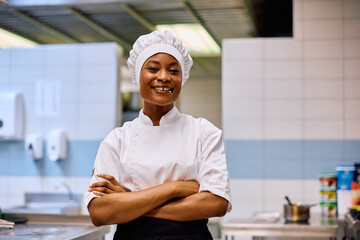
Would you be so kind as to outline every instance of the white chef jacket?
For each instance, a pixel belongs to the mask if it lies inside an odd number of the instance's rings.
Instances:
[[[113,175],[122,186],[132,191],[142,190],[174,180],[196,180],[200,185],[199,192],[208,191],[229,201],[228,210],[231,211],[231,199],[229,179],[226,163],[221,131],[204,118],[195,118],[189,115],[179,113],[178,109],[174,106],[168,113],[161,118],[159,126],[154,126],[150,118],[140,111],[139,117],[111,131],[101,143],[95,161],[93,174],[89,184],[105,180],[96,176],[98,173]],[[90,202],[92,198],[96,197],[91,191],[85,194],[86,205]]]

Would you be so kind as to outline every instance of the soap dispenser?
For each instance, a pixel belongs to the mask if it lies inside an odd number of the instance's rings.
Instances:
[[[66,132],[62,129],[54,129],[49,132],[47,140],[47,152],[48,158],[52,161],[56,161],[60,159],[65,159],[67,154],[67,141]]]
[[[26,135],[25,144],[25,150],[30,158],[35,159],[39,159],[43,158],[43,140],[41,135],[39,134],[32,134],[27,136]]]

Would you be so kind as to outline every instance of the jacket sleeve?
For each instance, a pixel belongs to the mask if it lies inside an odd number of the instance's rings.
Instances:
[[[201,149],[201,159],[199,168],[199,172],[198,181],[200,185],[199,191],[207,191],[224,198],[228,201],[228,212],[231,211],[232,206],[231,203],[231,199],[230,184],[226,161],[223,141],[222,136],[222,131],[205,119],[200,119],[200,127]]]

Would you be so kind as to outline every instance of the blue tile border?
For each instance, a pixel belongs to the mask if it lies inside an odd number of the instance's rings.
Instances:
[[[352,164],[356,162],[360,162],[360,140],[226,140],[225,145],[228,167],[230,178],[261,179],[317,179],[319,173],[324,172],[335,171],[336,164]],[[0,141],[0,176],[67,176],[71,177],[82,176],[90,176],[97,150],[101,140],[85,141],[68,141],[68,155],[67,159],[54,162],[46,158],[39,160],[32,160],[25,153],[23,141]]]
[[[229,173],[231,178],[251,178],[274,179],[317,179],[319,173],[326,172],[336,172],[335,165],[342,164],[353,164],[360,161],[360,140],[257,140],[226,140],[225,143]]]
[[[90,176],[91,174],[98,147],[101,141],[99,140],[95,140],[93,141],[68,141],[68,152],[67,158],[57,161],[50,161],[45,154],[46,144],[44,142],[44,158],[37,160],[30,159],[26,154],[24,147],[24,141],[0,141],[0,175],[17,176]]]

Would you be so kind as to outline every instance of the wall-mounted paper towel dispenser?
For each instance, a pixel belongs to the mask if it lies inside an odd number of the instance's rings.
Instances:
[[[24,103],[22,94],[17,92],[0,92],[0,139],[22,139],[24,134]]]

